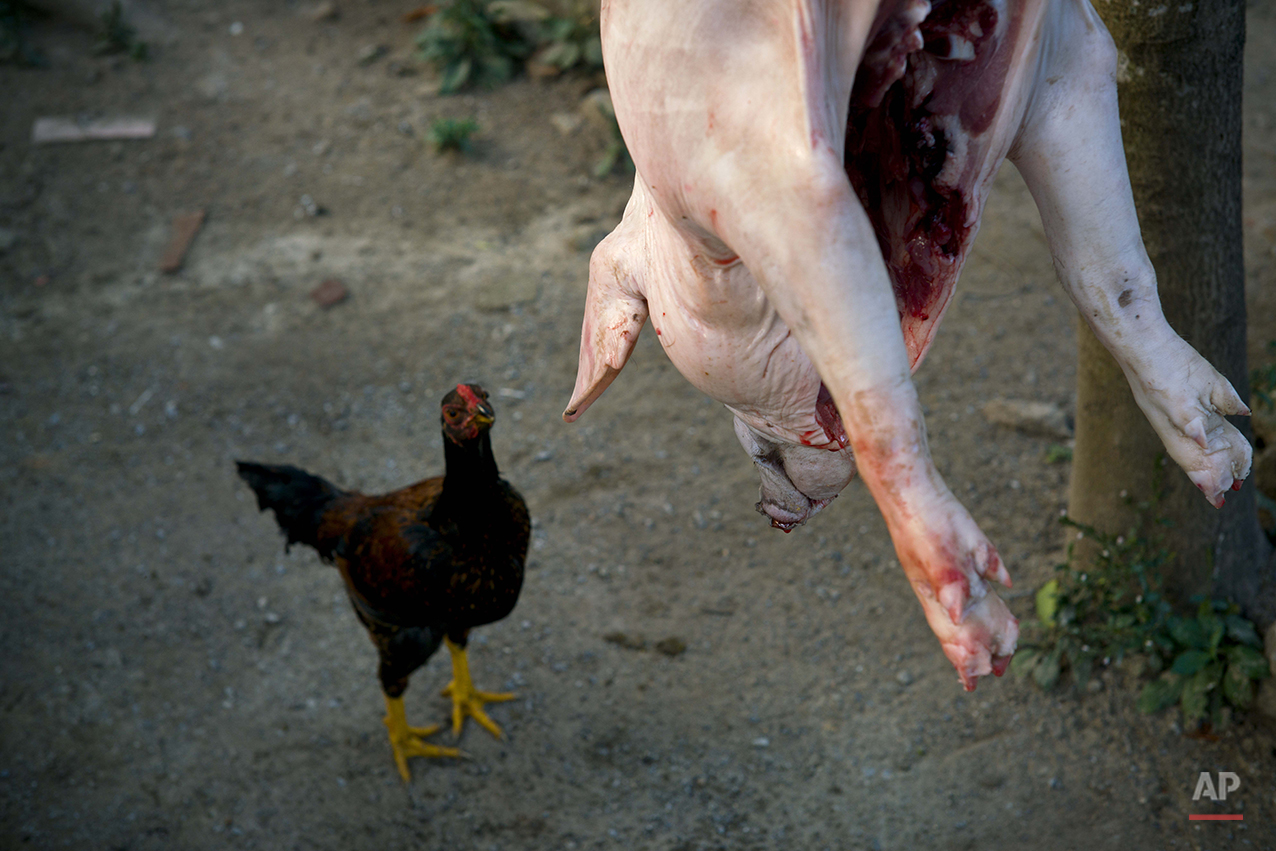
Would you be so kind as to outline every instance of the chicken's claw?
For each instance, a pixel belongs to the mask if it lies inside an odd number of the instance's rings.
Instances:
[[[462,730],[464,719],[467,715],[471,717],[498,739],[504,738],[502,730],[483,710],[484,703],[509,701],[515,698],[515,694],[478,691],[474,688],[470,676],[465,648],[446,638],[445,642],[452,656],[453,680],[441,691],[442,695],[451,697],[453,702],[452,718],[454,735],[459,736]]]
[[[407,760],[411,757],[428,757],[432,758],[447,757],[458,758],[464,755],[458,748],[440,746],[425,742],[423,738],[437,733],[441,728],[439,724],[426,727],[410,727],[406,722],[402,697],[392,698],[387,695],[385,699],[387,711],[384,721],[388,731],[395,762],[402,780],[406,783],[411,780]]]

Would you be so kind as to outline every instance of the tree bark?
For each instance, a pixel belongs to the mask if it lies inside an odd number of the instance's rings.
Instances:
[[[1229,379],[1244,399],[1249,397],[1241,213],[1242,56],[1245,24],[1243,0],[1156,4],[1125,0],[1097,0],[1096,5],[1120,52],[1118,83],[1124,146],[1144,240],[1158,277],[1159,294],[1170,325]],[[1267,544],[1259,527],[1252,479],[1215,511],[1171,460],[1160,472],[1156,468],[1164,449],[1133,400],[1121,371],[1084,323],[1080,321],[1076,443],[1068,509],[1073,517],[1112,534],[1123,533],[1139,521],[1138,502],[1151,499],[1158,479],[1162,495],[1155,513],[1172,524],[1161,531],[1145,516],[1142,534],[1162,534],[1176,558],[1163,574],[1168,598],[1185,603],[1193,594],[1214,593],[1238,601],[1250,617],[1267,624],[1276,618],[1276,585],[1267,566]],[[1233,422],[1252,440],[1247,419]]]

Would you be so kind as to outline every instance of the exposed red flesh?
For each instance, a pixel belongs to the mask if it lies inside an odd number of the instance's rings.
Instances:
[[[986,0],[949,0],[932,3],[929,15],[914,24],[915,7],[903,0],[883,14],[856,77],[849,108],[845,167],[850,180],[872,222],[891,277],[902,324],[914,367],[928,346],[934,326],[947,303],[970,244],[981,198],[976,197],[974,182],[977,170],[970,167],[978,152],[970,140],[988,130],[998,111],[1010,56],[998,31],[998,10]]]
[[[834,451],[847,447],[850,442],[832,396],[825,385],[821,382],[816,401],[815,412],[816,420],[823,429],[827,438],[835,444],[828,447]]]

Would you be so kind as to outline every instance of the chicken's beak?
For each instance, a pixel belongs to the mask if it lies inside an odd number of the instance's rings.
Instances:
[[[494,409],[488,404],[484,402],[479,405],[475,406],[471,415],[471,420],[476,424],[482,426],[490,426],[494,421]]]

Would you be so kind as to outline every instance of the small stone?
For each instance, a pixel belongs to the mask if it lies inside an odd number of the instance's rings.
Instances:
[[[550,115],[550,121],[554,126],[562,135],[567,136],[575,132],[580,126],[583,120],[581,116],[576,114],[561,112]]]
[[[906,670],[901,670],[896,675],[896,680],[903,686],[908,686],[912,684],[914,680],[914,678],[912,674]]]
[[[655,649],[662,654],[672,658],[676,657],[684,653],[687,648],[686,643],[679,638],[671,636],[660,641],[655,644]]]
[[[387,54],[390,50],[387,46],[379,44],[371,44],[365,46],[359,51],[358,58],[358,64],[361,66],[367,66],[372,64]]]
[[[506,310],[519,304],[535,301],[539,294],[539,284],[529,276],[510,270],[493,276],[477,289],[474,298],[474,304],[477,309],[487,311]]]
[[[983,413],[988,422],[1012,428],[1027,435],[1065,440],[1072,437],[1072,431],[1065,414],[1058,406],[1051,403],[1037,401],[1006,399],[996,399],[984,404]]]
[[[610,129],[611,124],[615,119],[615,112],[609,90],[605,88],[597,88],[586,94],[582,101],[581,107],[586,117],[602,126],[606,129]]]
[[[222,99],[227,95],[229,87],[229,80],[226,74],[218,72],[212,72],[196,82],[196,89],[208,100],[217,101]]]
[[[349,292],[342,282],[334,278],[330,278],[318,285],[310,294],[310,298],[323,308],[330,308],[344,302],[349,296]]]
[[[324,0],[315,6],[309,11],[309,17],[316,22],[328,22],[333,21],[340,17],[340,11],[336,3],[331,0]]]
[[[4,254],[14,247],[18,240],[18,234],[12,229],[0,227],[0,254]]]
[[[620,631],[616,631],[603,635],[604,640],[626,649],[640,651],[646,649],[646,643],[644,638],[639,634],[631,635]]]
[[[306,217],[314,217],[328,215],[328,209],[319,204],[309,194],[303,194],[299,199],[297,208],[294,211],[294,217],[298,219]]]

